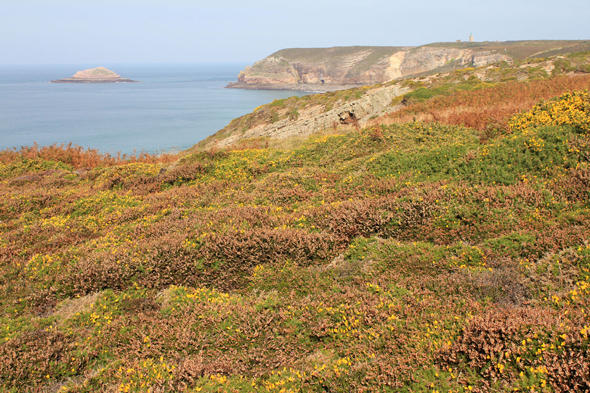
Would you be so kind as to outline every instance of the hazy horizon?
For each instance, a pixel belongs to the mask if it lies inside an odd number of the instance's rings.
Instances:
[[[304,92],[223,89],[230,82],[234,81],[244,63],[223,63],[205,64],[189,63],[185,64],[134,65],[120,64],[112,69],[123,76],[144,83],[68,84],[52,84],[47,81],[71,76],[78,70],[84,68],[74,65],[28,65],[24,66],[6,65],[0,67],[0,150],[29,146],[36,142],[41,146],[72,143],[87,148],[96,148],[102,152],[132,154],[144,150],[151,153],[174,150],[184,150],[224,127],[233,119],[250,112],[256,107],[278,99],[308,94]]]
[[[476,41],[565,40],[590,40],[590,28],[587,23],[590,16],[590,7],[587,0],[565,0],[556,5],[550,0],[541,0],[536,2],[499,0],[495,2],[450,0],[444,3],[428,0],[410,3],[381,0],[366,0],[361,3],[350,0],[299,1],[295,6],[267,0],[251,0],[248,4],[235,0],[221,0],[214,4],[202,1],[170,0],[165,5],[156,0],[104,0],[99,2],[64,0],[3,0],[0,10],[0,33],[3,38],[0,42],[0,65],[120,64],[252,63],[284,48],[298,48],[346,46],[416,46],[437,42],[466,41],[472,32]]]

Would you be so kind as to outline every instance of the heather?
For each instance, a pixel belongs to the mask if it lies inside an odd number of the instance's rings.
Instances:
[[[433,87],[428,89],[422,87],[399,99],[408,104],[400,110],[384,116],[377,123],[403,123],[414,120],[427,121],[436,121],[443,124],[467,126],[482,131],[487,131],[484,135],[494,132],[498,129],[508,129],[510,119],[520,113],[529,110],[542,100],[547,100],[567,92],[586,89],[589,83],[590,77],[585,74],[578,76],[570,77],[559,74],[552,78],[532,78],[526,83],[511,81],[504,83],[483,82],[476,78],[469,76],[467,81],[463,81],[463,86],[450,82],[437,87],[438,80]],[[430,101],[423,98],[433,97]],[[476,89],[478,94],[473,94]],[[449,95],[449,90],[454,93]]]
[[[0,153],[0,382],[4,391],[23,392],[322,392],[515,391],[564,392],[589,390],[590,204],[589,96],[586,91],[574,91],[540,103],[491,130],[459,124],[415,121],[378,125],[348,133],[316,136],[291,149],[264,148],[199,152],[177,159],[149,156],[113,159],[65,145]],[[474,101],[489,90],[472,91]]]

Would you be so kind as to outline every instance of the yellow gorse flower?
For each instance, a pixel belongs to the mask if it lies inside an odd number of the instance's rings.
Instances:
[[[584,132],[590,132],[590,95],[587,89],[584,91],[575,91],[564,94],[556,100],[547,102],[542,102],[538,104],[529,111],[515,116],[510,120],[509,124],[510,130],[524,130],[533,126],[557,126],[568,125],[573,126]]]

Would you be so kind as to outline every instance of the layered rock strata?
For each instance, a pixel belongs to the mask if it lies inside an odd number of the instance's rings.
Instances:
[[[513,61],[510,56],[492,51],[478,51],[466,48],[440,47],[348,47],[305,49],[286,49],[273,54],[240,72],[237,82],[228,84],[228,88],[257,89],[275,89],[321,91],[332,91],[385,82],[401,78],[425,73],[448,66],[464,67],[470,65],[478,67],[502,61]]]
[[[401,87],[395,84],[370,90],[361,98],[344,103],[326,112],[324,105],[317,105],[301,110],[297,120],[286,118],[273,123],[260,124],[240,134],[236,133],[226,138],[215,142],[218,148],[229,146],[243,139],[262,137],[269,137],[273,139],[282,139],[291,137],[306,136],[316,133],[322,130],[335,128],[342,125],[364,126],[371,117],[383,115],[388,110],[396,110],[391,105],[393,98],[411,91],[406,87]]]

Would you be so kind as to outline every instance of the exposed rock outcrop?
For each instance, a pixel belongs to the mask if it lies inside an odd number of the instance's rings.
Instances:
[[[307,136],[322,130],[335,128],[340,125],[349,124],[353,126],[364,126],[371,117],[383,115],[387,109],[394,110],[391,104],[394,98],[410,91],[410,88],[392,85],[376,88],[368,91],[361,98],[343,103],[330,110],[326,111],[324,106],[317,105],[301,110],[297,119],[286,118],[273,123],[263,123],[249,129],[243,133],[234,133],[230,136],[216,142],[216,147],[224,147],[234,144],[240,140],[244,139],[262,137],[269,137],[273,139],[282,139],[295,136]]]
[[[501,61],[513,61],[510,56],[492,51],[482,51],[466,48],[424,46],[420,47],[348,47],[305,49],[286,49],[273,54],[240,72],[237,82],[227,85],[231,88],[260,89],[279,89],[325,91],[332,91],[385,82],[392,80],[424,73],[450,66],[463,67],[469,65],[481,66]]]
[[[109,70],[104,67],[96,67],[98,68],[89,69],[81,71],[76,72],[76,74],[70,78],[66,78],[57,80],[50,81],[50,83],[136,83],[137,81],[129,80],[131,79],[122,78],[117,74]]]
[[[497,53],[493,53],[489,51],[484,51],[480,52],[476,52],[472,57],[471,62],[474,67],[482,67],[487,65],[504,61],[510,62],[512,60],[509,56]]]

